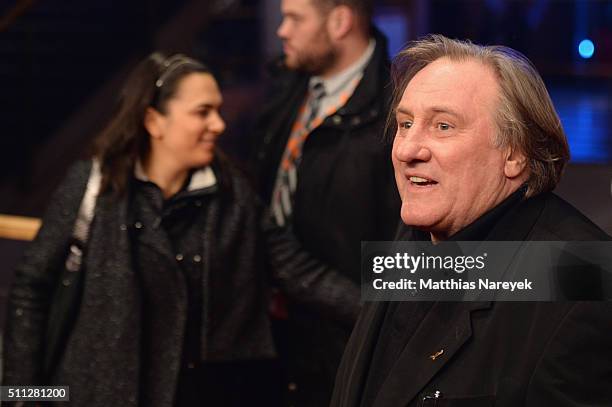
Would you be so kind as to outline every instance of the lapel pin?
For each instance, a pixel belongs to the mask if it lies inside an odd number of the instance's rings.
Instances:
[[[436,406],[437,404],[437,399],[441,399],[442,397],[442,393],[438,390],[437,390],[432,394],[427,394],[422,397],[423,407],[426,403],[428,405],[433,404],[428,402],[428,401],[433,399],[434,400],[433,405]]]
[[[429,356],[429,358],[433,361],[434,361],[440,356],[444,353],[444,350],[442,349]]]

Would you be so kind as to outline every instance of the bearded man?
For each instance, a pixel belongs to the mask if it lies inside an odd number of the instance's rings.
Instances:
[[[355,317],[341,321],[303,309],[297,304],[288,303],[287,322],[281,323],[280,352],[286,364],[289,404],[299,406],[321,406],[328,405],[338,364],[359,308],[359,285],[360,242],[367,240],[390,240],[395,232],[400,202],[393,180],[393,170],[389,160],[390,148],[383,143],[384,122],[390,99],[388,61],[385,38],[371,24],[372,2],[367,0],[281,0],[282,18],[277,34],[283,43],[284,56],[272,67],[273,95],[263,109],[255,134],[254,168],[260,192],[278,223],[291,229],[307,250],[324,263],[339,271],[346,279],[346,284],[329,286],[329,295],[343,305],[353,304]]]

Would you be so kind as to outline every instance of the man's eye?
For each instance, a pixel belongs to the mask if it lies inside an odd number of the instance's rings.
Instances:
[[[407,129],[411,128],[413,123],[410,121],[402,121],[404,122],[400,122],[399,127],[403,129]]]
[[[438,127],[439,130],[445,131],[451,129],[451,126],[449,124],[445,123],[438,123],[437,127]]]

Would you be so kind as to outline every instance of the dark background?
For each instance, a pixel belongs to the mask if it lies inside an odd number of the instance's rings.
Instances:
[[[49,0],[8,1],[0,1],[0,120],[2,132],[0,139],[0,213],[38,216],[45,206],[47,197],[70,163],[80,155],[109,115],[122,79],[133,64],[153,50],[182,51],[200,58],[213,67],[223,87],[226,103],[223,110],[230,128],[221,142],[226,150],[240,161],[246,156],[250,144],[249,128],[257,109],[265,80],[264,63],[278,53],[281,46],[274,33],[280,20],[279,1],[249,0],[182,1],[138,0],[127,2],[112,0]],[[570,186],[595,193],[605,188],[605,199],[610,197],[610,171],[597,171],[612,163],[612,0],[386,0],[376,2],[376,22],[390,38],[390,53],[394,54],[408,41],[428,32],[436,32],[457,38],[467,38],[478,43],[508,45],[526,54],[534,63],[544,77],[570,140],[573,165],[595,167],[597,176],[577,177],[578,185]],[[578,43],[586,37],[595,43],[595,53],[586,60],[578,54]],[[602,226],[612,227],[612,221]]]
[[[81,156],[110,113],[123,78],[136,62],[155,49],[185,52],[203,60],[214,69],[223,89],[225,101],[223,112],[229,127],[221,142],[226,151],[240,161],[245,158],[250,144],[249,131],[266,83],[265,63],[281,49],[275,31],[280,21],[279,0],[209,0],[189,1],[135,0],[127,2],[114,0],[38,0],[14,1],[0,0],[0,214],[40,216],[51,192],[71,162]],[[545,79],[570,141],[572,161],[557,191],[612,234],[612,0],[385,0],[376,2],[376,23],[390,37],[390,51],[392,56],[409,40],[431,31],[484,44],[503,44],[521,51],[532,60]],[[23,244],[0,240],[0,272],[0,276],[7,275]],[[596,45],[592,58],[585,59],[578,54],[578,42],[588,38]]]

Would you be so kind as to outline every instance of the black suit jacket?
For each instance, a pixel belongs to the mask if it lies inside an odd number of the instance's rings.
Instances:
[[[436,302],[416,324],[405,323],[421,304],[408,302],[396,304],[394,324],[383,324],[391,303],[366,303],[354,330],[337,376],[332,406],[355,407],[363,405],[379,407],[418,406],[538,406],[612,406],[612,303],[600,302],[513,303],[507,302]],[[491,227],[486,240],[572,240],[593,241],[610,240],[607,235],[569,204],[552,194],[543,194],[510,207]],[[397,337],[406,339],[395,358],[381,371],[372,366],[373,355],[392,351],[377,346]],[[380,383],[364,403],[362,397],[373,379]],[[401,237],[414,238],[414,230],[407,229]]]

